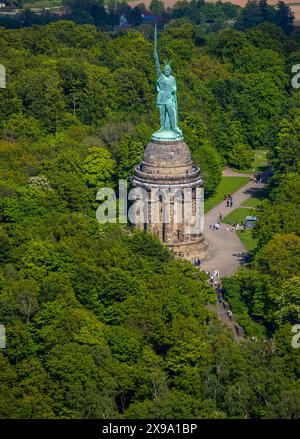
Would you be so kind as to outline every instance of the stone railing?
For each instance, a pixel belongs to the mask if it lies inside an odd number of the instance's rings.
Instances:
[[[184,174],[178,175],[171,175],[161,174],[147,173],[140,170],[140,165],[135,168],[134,172],[134,176],[137,180],[141,180],[148,183],[153,182],[157,183],[162,182],[162,183],[169,182],[172,184],[188,183],[193,182],[199,179],[200,175],[200,169],[193,165],[193,171],[185,175]]]

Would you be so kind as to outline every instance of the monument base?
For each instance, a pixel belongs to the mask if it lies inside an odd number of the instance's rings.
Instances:
[[[152,134],[151,139],[151,140],[156,141],[161,141],[159,142],[166,141],[170,141],[183,140],[183,138],[182,133],[169,130],[160,130]]]
[[[192,219],[191,212],[195,218],[195,224],[201,224],[201,219],[204,214],[203,209],[199,208],[199,196],[203,183],[199,167],[192,163],[190,150],[179,134],[173,132],[163,131],[158,133],[160,137],[162,133],[166,136],[178,136],[172,140],[151,140],[145,149],[143,162],[135,168],[132,184],[137,189],[138,201],[136,213],[136,225],[141,229],[155,234],[173,253],[177,257],[192,261],[197,258],[204,259],[207,255],[208,244],[200,229],[191,236],[191,227],[195,226],[188,221]],[[190,217],[185,219],[184,202],[190,203]],[[146,199],[143,205],[142,193],[138,192],[139,188],[144,190],[144,197],[146,192]],[[179,222],[177,216],[180,211],[183,216]],[[162,220],[166,214],[168,221]],[[178,200],[174,194],[177,194]]]
[[[195,241],[188,241],[177,243],[167,244],[169,249],[177,258],[184,259],[188,260],[192,262],[197,258],[201,260],[206,258],[208,253],[208,243],[204,236],[203,236]]]

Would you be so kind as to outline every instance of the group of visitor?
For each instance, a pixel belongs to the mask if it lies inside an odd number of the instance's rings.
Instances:
[[[218,231],[220,228],[220,223],[223,218],[223,217],[222,213],[220,213],[218,218],[216,222],[217,223],[211,224],[209,226],[210,230],[211,230],[215,231],[214,230]]]
[[[226,201],[226,207],[232,207],[233,205],[233,198],[231,194],[225,194],[224,197],[224,201]]]
[[[213,287],[216,293],[217,297],[217,302],[223,305],[224,308],[227,309],[226,315],[232,322],[233,318],[233,314],[231,310],[229,308],[229,304],[225,301],[224,296],[224,291],[221,285],[220,278],[219,270],[217,269],[213,271],[215,272],[210,273],[209,271],[206,271],[210,285]]]
[[[215,222],[217,223],[211,224],[209,226],[210,230],[217,231],[220,229],[220,221]]]
[[[255,176],[255,182],[258,183],[263,183],[263,179],[261,175],[262,174],[259,174]]]
[[[231,225],[233,226],[229,227],[227,224],[226,227],[226,231],[232,230],[230,231],[232,232],[240,230],[244,230],[245,229],[245,225],[244,223],[240,223],[238,222]]]
[[[228,310],[227,313],[228,318],[231,320],[233,320],[233,314],[231,310]]]
[[[219,271],[218,270],[214,270],[214,272],[210,273],[211,272],[207,272],[209,278],[209,282],[211,285],[215,290],[217,293],[217,291],[220,287],[219,275]]]
[[[201,264],[201,262],[200,258],[195,258],[194,261],[194,266],[200,268]]]

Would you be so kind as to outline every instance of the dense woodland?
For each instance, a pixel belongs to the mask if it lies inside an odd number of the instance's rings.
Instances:
[[[291,66],[300,62],[300,31],[268,17],[252,14],[258,20],[250,25],[244,22],[246,10],[231,6],[180,2],[159,30],[160,59],[171,59],[178,86],[180,124],[195,161],[200,165],[206,182],[206,198],[213,194],[226,162],[242,169],[250,165],[255,149],[267,147],[272,171],[267,198],[260,207],[258,224],[253,233],[258,237],[258,248],[253,252],[251,265],[224,281],[226,295],[246,332],[247,340],[239,345],[206,306],[216,300],[204,274],[185,261],[178,261],[152,236],[123,225],[99,225],[96,220],[96,190],[102,186],[116,188],[119,178],[129,178],[159,120],[155,105],[155,74],[151,25],[139,24],[117,34],[101,24],[65,20],[15,29],[0,29],[0,61],[7,69],[7,89],[0,89],[0,323],[6,326],[8,348],[0,350],[0,418],[300,418],[300,351],[291,347],[292,325],[300,322],[299,154],[300,148],[300,91],[291,88]],[[196,14],[198,4],[209,12]],[[264,10],[261,2],[257,14]],[[236,17],[235,25],[227,22]]]
[[[149,7],[151,13],[158,17],[161,23],[166,23],[173,19],[179,19],[183,18],[199,26],[207,32],[216,31],[222,28],[233,25],[238,29],[242,30],[254,27],[263,22],[271,22],[280,27],[287,33],[292,32],[293,14],[289,6],[282,1],[278,0],[277,5],[268,5],[267,0],[248,0],[245,9],[228,2],[218,1],[214,3],[203,0],[181,0],[176,3],[173,8],[166,8],[162,0],[152,0]],[[60,15],[55,14],[53,7],[60,5],[65,18],[71,19],[80,24],[92,24],[103,30],[111,30],[119,23],[120,15],[124,14],[130,26],[137,26],[143,24],[143,19],[141,13],[147,10],[142,0],[137,6],[132,7],[122,0],[47,0],[39,2],[35,0],[3,0],[9,11],[20,11],[14,15],[0,16],[0,24],[8,28],[26,27],[35,24],[44,24],[61,19]],[[41,6],[39,13],[35,12],[36,8],[32,10],[30,6]]]

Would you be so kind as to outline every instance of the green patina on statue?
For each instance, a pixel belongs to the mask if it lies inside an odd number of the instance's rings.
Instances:
[[[158,77],[157,84],[157,98],[156,103],[160,112],[160,123],[161,127],[159,131],[155,132],[152,136],[152,140],[167,141],[181,139],[183,139],[182,132],[178,126],[178,110],[176,92],[177,90],[175,77],[171,75],[171,66],[169,62],[166,61],[163,72],[161,72],[159,59],[157,49],[157,29],[155,23],[154,44],[154,58]]]

